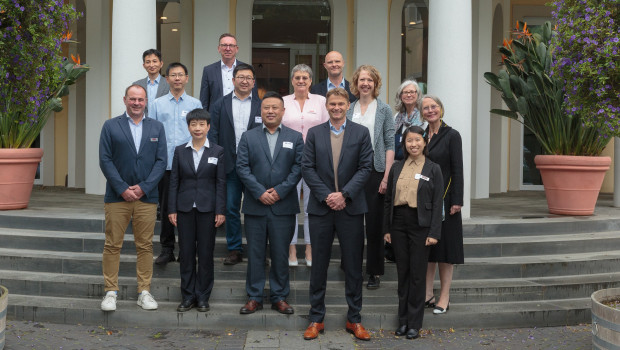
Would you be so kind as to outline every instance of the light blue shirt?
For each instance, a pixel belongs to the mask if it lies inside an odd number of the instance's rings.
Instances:
[[[235,68],[237,64],[236,58],[233,64],[230,68],[222,61],[221,62],[221,67],[222,81],[223,95],[221,96],[225,96],[230,93],[234,90],[234,86],[232,82],[234,68]]]
[[[331,132],[337,135],[341,134],[345,129],[347,121],[346,122],[346,118],[345,121],[343,125],[342,125],[340,129],[336,129],[336,128],[331,122],[331,120],[329,120],[329,125]]]
[[[248,97],[242,100],[237,97],[236,93],[232,93],[232,107],[234,127],[236,147],[236,150],[239,144],[241,136],[247,129],[251,112],[252,96],[251,92]]]
[[[130,129],[136,150],[136,154],[137,153],[139,152],[142,135],[142,134],[144,115],[138,124],[134,123],[132,118],[126,113],[125,114],[127,117],[129,124]]]
[[[344,90],[345,86],[345,80],[343,76],[342,80],[338,86],[335,86],[328,78],[327,81],[327,91],[329,91],[337,87],[343,88]]]
[[[148,110],[151,110],[151,106],[153,105],[154,101],[156,98],[158,88],[160,80],[163,76],[159,75],[158,76],[152,83],[148,76],[147,77],[147,90],[148,106]]]
[[[171,170],[174,151],[175,147],[182,144],[186,144],[191,138],[186,121],[186,114],[197,108],[202,108],[201,102],[197,99],[188,95],[184,92],[181,96],[178,101],[174,97],[170,91],[168,94],[160,97],[154,101],[152,111],[149,111],[149,115],[153,118],[163,123],[166,135],[168,159],[167,170]]]

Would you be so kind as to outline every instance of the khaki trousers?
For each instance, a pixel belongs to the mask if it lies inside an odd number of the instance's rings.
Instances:
[[[118,291],[118,277],[120,261],[120,253],[124,239],[124,234],[129,223],[132,218],[132,226],[137,255],[136,270],[137,274],[138,294],[145,290],[149,292],[153,269],[153,240],[157,204],[143,202],[139,200],[132,202],[125,202],[105,203],[105,240],[102,264],[105,287],[105,291]]]

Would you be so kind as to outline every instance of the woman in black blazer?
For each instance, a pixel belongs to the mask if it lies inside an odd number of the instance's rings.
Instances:
[[[394,334],[398,336],[406,335],[407,339],[417,339],[422,324],[424,312],[426,273],[430,246],[437,244],[441,236],[441,210],[443,182],[440,167],[425,157],[426,147],[425,132],[421,127],[411,126],[404,131],[401,144],[403,151],[409,157],[395,163],[389,174],[384,206],[384,240],[392,244],[397,265],[399,306],[398,311],[399,327]]]

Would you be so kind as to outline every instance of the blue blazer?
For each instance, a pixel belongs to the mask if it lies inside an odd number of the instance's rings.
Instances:
[[[225,215],[226,199],[226,179],[223,148],[216,144],[210,143],[209,147],[204,150],[197,169],[194,167],[193,149],[185,144],[180,145],[175,148],[170,176],[168,207],[168,213],[187,212],[192,211],[194,202],[198,211]]]
[[[325,97],[328,91],[327,90],[327,80],[324,80],[320,82],[319,83],[312,86],[310,91],[312,94],[316,94],[321,95]],[[349,99],[350,103],[353,103],[356,99],[357,101],[357,97],[351,93],[350,88],[350,83],[345,78],[345,89],[348,93],[349,95]]]
[[[226,168],[225,170],[227,174],[234,170],[237,156],[236,147],[236,141],[232,108],[232,92],[217,101],[212,107],[211,116],[211,127],[208,134],[208,138],[210,142],[220,145],[224,148],[224,157]],[[256,94],[252,94],[252,99],[251,103],[250,116],[247,126],[247,131],[258,126],[262,126],[262,122],[260,110],[261,101]]]
[[[200,100],[204,109],[210,112],[214,103],[223,96],[223,89],[221,67],[221,60],[219,60],[214,63],[204,67],[202,76],[200,94]],[[257,86],[255,85],[252,91],[253,96],[258,96]],[[236,64],[243,64],[245,63],[238,60],[237,59]]]
[[[166,138],[163,123],[147,117],[143,119],[142,134],[139,151],[137,153],[128,122],[127,113],[106,121],[103,126],[100,137],[99,152],[100,167],[107,181],[104,202],[108,203],[125,201],[121,195],[128,187],[138,184],[145,194],[140,200],[149,203],[158,203],[158,184],[166,169],[167,161]]]
[[[239,144],[237,160],[237,174],[245,186],[242,213],[252,215],[266,215],[270,209],[274,215],[294,215],[300,212],[299,204],[296,186],[301,178],[301,162],[304,145],[302,134],[285,126],[281,125],[281,129],[278,136],[273,158],[270,152],[265,132],[262,127],[246,131],[242,136]],[[265,205],[258,199],[268,188],[274,188],[281,199],[270,206]]]
[[[368,128],[348,120],[345,127],[343,143],[338,166],[338,180],[340,192],[345,192],[349,195],[349,199],[344,210],[350,215],[359,215],[368,211],[365,195],[363,189],[370,175],[372,167],[373,152]],[[304,179],[311,191],[307,210],[309,214],[318,215],[326,215],[331,209],[324,201],[330,193],[336,192],[334,176],[333,159],[331,145],[329,121],[309,129],[307,134],[302,163],[302,174]]]

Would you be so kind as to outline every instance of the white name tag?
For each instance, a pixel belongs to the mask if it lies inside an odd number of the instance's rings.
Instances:
[[[255,116],[255,123],[262,123],[262,117],[260,116]]]
[[[292,149],[293,147],[293,143],[291,142],[285,142],[287,141],[283,142],[283,148],[285,148]]]
[[[428,181],[431,180],[427,177],[423,175],[419,174],[415,174],[414,178],[417,180],[423,179],[422,180]]]
[[[218,158],[214,157],[209,157],[208,159],[208,163],[211,164],[217,165],[218,161]]]
[[[186,116],[188,113],[188,111],[184,110],[181,112],[181,116],[183,117],[187,117]]]

